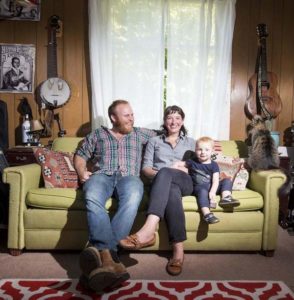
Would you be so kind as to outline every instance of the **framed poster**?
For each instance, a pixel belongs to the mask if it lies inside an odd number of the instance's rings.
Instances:
[[[0,53],[1,57],[0,66],[0,92],[5,93],[33,93],[34,86],[35,58],[35,45],[25,44],[0,44]]]
[[[24,20],[39,21],[40,19],[40,10],[41,0],[0,0],[0,19],[20,20]]]

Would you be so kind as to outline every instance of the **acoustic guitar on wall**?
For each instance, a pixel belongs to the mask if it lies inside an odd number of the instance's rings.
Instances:
[[[266,39],[268,35],[266,25],[264,24],[257,24],[257,33],[259,41],[258,52],[256,63],[256,68],[255,72],[249,80],[249,96],[246,100],[245,106],[244,108],[246,116],[251,120],[255,115],[260,115],[263,119],[268,120],[276,118],[280,113],[282,109],[282,102],[280,97],[277,92],[278,80],[276,74],[267,71],[266,43]]]

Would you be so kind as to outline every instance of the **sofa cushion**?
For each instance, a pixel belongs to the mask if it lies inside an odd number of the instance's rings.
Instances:
[[[26,200],[26,204],[30,207],[49,209],[72,210],[85,210],[86,208],[82,190],[58,188],[47,189],[45,188],[40,188],[36,189],[31,189],[28,193]],[[235,211],[244,211],[257,210],[263,208],[263,199],[260,194],[249,189],[242,191],[234,191],[232,196],[240,201],[240,206],[234,208]],[[197,211],[198,209],[196,198],[193,196],[183,197],[183,203],[184,211]],[[139,209],[139,211],[144,212],[147,210],[149,201],[147,193],[145,193],[141,202]],[[116,210],[117,204],[115,200],[109,199],[106,204],[106,209],[110,211]],[[223,211],[223,208],[218,206],[213,211]],[[219,201],[219,197],[217,197],[217,202]]]
[[[47,188],[59,187],[64,188],[78,188],[79,184],[77,174],[73,165],[73,154],[59,151],[55,151],[45,148],[34,148],[34,154],[37,161],[40,165],[42,169],[42,174],[46,189]]]
[[[79,144],[83,139],[84,138],[78,137],[58,137],[60,138],[55,138],[52,145],[52,150],[57,151],[67,152],[70,153],[74,153]]]
[[[234,195],[232,196],[240,201],[240,206],[234,207],[233,211],[249,211],[258,210],[262,209],[263,205],[263,199],[262,195],[256,192],[246,188],[244,191],[234,191],[232,195]],[[186,196],[184,197],[183,198],[183,204],[184,210],[185,212],[190,211],[194,211],[198,210],[198,207],[196,199],[194,196]],[[217,205],[216,209],[212,209],[212,211],[229,211]],[[216,202],[218,203],[220,199],[219,195],[216,198]]]
[[[30,207],[37,207],[47,209],[83,210],[85,209],[85,203],[83,199],[83,194],[82,190],[78,189],[62,188],[53,188],[49,189],[45,188],[38,188],[36,189],[30,189],[27,195],[26,200],[26,204]]]

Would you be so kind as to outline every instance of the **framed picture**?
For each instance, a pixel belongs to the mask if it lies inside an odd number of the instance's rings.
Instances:
[[[24,20],[39,21],[40,19],[40,10],[41,0],[0,0],[0,19],[20,20]]]
[[[0,92],[5,93],[33,93],[34,88],[35,58],[35,45],[27,44],[0,44],[0,53],[1,57],[0,66]]]

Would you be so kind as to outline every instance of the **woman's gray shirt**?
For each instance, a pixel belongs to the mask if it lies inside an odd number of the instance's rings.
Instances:
[[[190,150],[191,151],[195,151],[195,140],[189,137],[181,135],[179,137],[176,146],[173,148],[171,144],[167,141],[165,135],[162,135],[153,137],[149,140],[147,144],[143,161],[143,168],[150,167],[156,170],[159,170],[164,167],[170,167],[176,161],[182,160],[184,155],[186,151]]]

